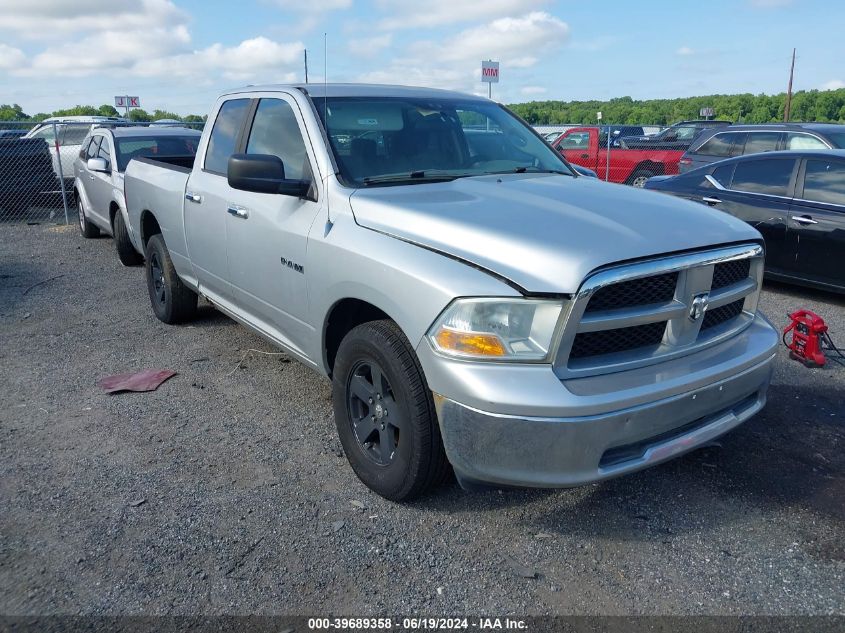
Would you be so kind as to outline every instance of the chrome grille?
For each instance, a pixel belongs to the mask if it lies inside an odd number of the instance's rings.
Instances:
[[[676,287],[678,275],[677,271],[654,276],[622,282],[601,288],[593,294],[584,312],[592,312],[653,303],[663,303],[673,299]]]
[[[687,354],[725,339],[750,324],[756,312],[763,271],[763,248],[756,243],[629,264],[600,271],[587,278],[573,301],[561,338],[555,362],[555,370],[561,378],[585,376],[624,370]]]
[[[596,332],[579,333],[575,338],[570,355],[570,359],[594,356],[646,347],[653,347],[658,345],[662,342],[666,327],[666,322],[657,322],[643,325]]]
[[[743,307],[744,299],[740,299],[724,306],[707,311],[705,315],[701,326],[701,330],[705,330],[722,324],[735,318],[741,314]]]
[[[736,260],[714,265],[713,281],[710,289],[719,289],[733,284],[749,276],[750,266],[750,259]]]

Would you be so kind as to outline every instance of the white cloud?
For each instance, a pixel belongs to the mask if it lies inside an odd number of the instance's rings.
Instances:
[[[304,12],[314,12],[318,13],[341,9],[349,8],[352,4],[352,0],[311,0],[304,2],[301,0],[274,0],[274,3],[282,8]]]
[[[304,46],[301,42],[287,43],[279,43],[264,37],[259,37],[243,41],[235,47],[226,47],[218,43],[201,50],[136,63],[130,71],[140,76],[167,76],[180,77],[221,75],[227,79],[242,80],[257,78],[263,82],[288,82],[296,80]]]
[[[569,34],[568,24],[544,12],[533,12],[521,17],[501,18],[480,26],[467,29],[443,40],[412,41],[401,54],[391,58],[390,62],[377,70],[361,73],[355,81],[436,87],[487,94],[486,88],[482,90],[480,84],[480,62],[484,59],[500,60],[503,82],[508,82],[509,72],[535,65],[540,57],[565,44]],[[494,92],[500,92],[499,88],[494,87]],[[533,55],[525,55],[528,50]]]
[[[0,69],[14,69],[22,67],[26,61],[26,55],[19,49],[0,43]]]
[[[834,90],[841,89],[845,88],[845,81],[836,79],[828,81],[821,86],[821,90]]]
[[[691,48],[687,46],[683,46],[678,49],[677,48],[676,54],[682,56],[689,56],[694,55],[695,51]]]
[[[18,36],[33,39],[54,40],[57,35],[66,35],[71,33],[109,30],[125,32],[161,28],[173,28],[177,25],[185,25],[189,17],[169,0],[79,0],[75,2],[64,0],[0,0],[0,29],[14,31]]]
[[[495,59],[501,61],[503,66],[520,67],[527,67],[535,64],[538,58],[524,55],[527,50],[535,54],[549,48],[564,44],[569,34],[569,26],[559,19],[545,12],[533,12],[525,16],[500,18],[484,25],[467,29],[439,44],[428,42],[419,42],[411,48],[422,59],[436,59],[443,62],[470,62],[477,63],[484,59]]]
[[[547,0],[487,0],[480,2],[473,0],[428,0],[424,3],[417,0],[377,0],[377,4],[382,10],[394,12],[379,22],[379,28],[389,30],[441,26],[474,20],[480,22],[497,17],[523,13],[547,4]]]
[[[521,94],[528,96],[533,95],[537,95],[544,94],[548,91],[545,87],[539,86],[525,86],[520,89]]]
[[[374,57],[383,50],[391,46],[393,37],[392,34],[384,34],[382,35],[368,38],[354,39],[350,39],[347,44],[348,48],[351,53],[360,57]]]

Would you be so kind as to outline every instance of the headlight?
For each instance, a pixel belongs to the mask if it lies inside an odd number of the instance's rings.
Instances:
[[[456,357],[508,361],[541,361],[548,358],[564,304],[559,300],[512,299],[498,298],[456,299],[441,315],[429,331],[428,338],[435,349],[442,353]]]

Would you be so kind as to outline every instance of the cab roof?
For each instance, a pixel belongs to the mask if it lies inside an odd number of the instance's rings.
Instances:
[[[227,91],[222,94],[229,95],[245,93],[299,90],[314,99],[326,97],[394,97],[429,98],[452,98],[456,99],[486,101],[486,98],[461,92],[431,88],[395,85],[343,83],[311,83],[305,84],[292,84],[251,85]]]

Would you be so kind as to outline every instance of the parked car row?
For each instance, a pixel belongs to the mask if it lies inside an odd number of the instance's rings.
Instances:
[[[730,157],[779,150],[830,149],[845,149],[845,129],[842,125],[813,123],[796,123],[790,124],[737,125],[726,128],[708,130],[695,140],[679,161],[679,172],[683,173]]]
[[[461,485],[574,486],[632,472],[692,450],[739,425],[764,407],[778,335],[757,309],[763,270],[762,237],[750,225],[697,204],[583,178],[563,158],[507,109],[484,98],[438,90],[383,86],[308,84],[243,88],[220,96],[192,156],[162,152],[133,155],[108,205],[126,203],[126,237],[145,263],[144,276],[154,314],[167,325],[191,320],[199,296],[331,380],[336,426],[351,468],[373,491],[395,501],[421,495],[454,470]],[[80,228],[86,235],[91,224],[110,232],[107,211],[86,188],[114,155],[119,173],[125,130],[95,132],[75,172],[83,201]],[[598,129],[587,137],[599,151]]]
[[[200,136],[200,132],[184,128],[152,127],[96,128],[82,142],[73,167],[73,195],[77,208],[80,229],[84,237],[96,237],[101,232],[114,237],[120,263],[128,266],[140,264],[143,260],[133,245],[130,226],[128,222],[124,192],[124,173],[130,160],[141,157],[154,157],[181,160],[188,165],[192,164]]]
[[[647,188],[706,204],[747,222],[763,234],[766,247],[766,276],[845,293],[845,150],[802,150],[751,154],[714,163],[675,177],[654,177],[645,184]]]

